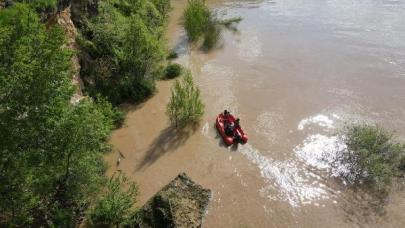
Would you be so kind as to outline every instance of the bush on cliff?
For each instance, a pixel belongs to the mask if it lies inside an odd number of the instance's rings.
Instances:
[[[197,122],[202,116],[204,112],[204,105],[201,100],[200,95],[200,90],[194,84],[192,76],[190,72],[188,72],[180,79],[176,80],[172,88],[171,93],[171,97],[169,102],[167,106],[167,113],[170,119],[176,126],[194,122]]]
[[[378,193],[386,194],[390,188],[393,180],[404,175],[405,173],[405,145],[395,140],[394,135],[380,127],[371,125],[362,124],[360,125],[354,125],[346,127],[344,134],[345,135],[341,137],[347,146],[347,150],[344,150],[342,154],[338,157],[340,163],[348,164],[349,172],[343,175],[348,183],[354,186],[366,187]]]
[[[15,0],[15,2],[24,3],[25,3],[37,11],[38,13],[53,12],[57,7],[58,0]]]
[[[137,102],[141,101],[152,94],[155,88],[154,80],[161,77],[164,72],[164,62],[166,55],[165,41],[163,37],[167,14],[170,5],[168,0],[153,1],[142,0],[138,1],[132,0],[110,0],[101,2],[98,10],[99,14],[95,17],[87,19],[85,24],[81,30],[81,35],[77,38],[82,50],[82,70],[81,74],[86,85],[87,90],[92,97],[99,93],[106,97],[114,104],[118,104],[126,101]]]

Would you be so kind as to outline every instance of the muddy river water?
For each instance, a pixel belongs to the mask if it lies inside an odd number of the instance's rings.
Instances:
[[[139,205],[143,203],[180,172],[185,172],[197,182],[213,191],[213,197],[204,223],[206,227],[405,227],[405,190],[396,190],[385,203],[383,212],[374,210],[362,193],[350,191],[336,177],[340,167],[332,167],[331,162],[340,146],[335,134],[346,122],[363,121],[380,124],[397,133],[400,138],[405,138],[405,1],[397,0],[287,0],[239,1],[235,0],[207,1],[222,19],[239,15],[244,19],[238,26],[238,31],[225,31],[222,35],[223,45],[208,54],[189,47],[180,23],[186,0],[172,0],[173,9],[168,30],[169,43],[179,54],[178,62],[190,68],[201,91],[206,107],[200,126],[180,131],[171,127],[164,112],[170,96],[171,81],[161,81],[157,83],[158,93],[142,105],[126,107],[127,119],[124,127],[115,131],[110,138],[115,150],[106,159],[111,163],[110,174],[119,168],[138,183],[140,188]],[[241,118],[241,125],[249,135],[249,142],[244,146],[225,148],[214,127],[215,116],[225,108]],[[119,166],[115,166],[118,149],[125,157]]]

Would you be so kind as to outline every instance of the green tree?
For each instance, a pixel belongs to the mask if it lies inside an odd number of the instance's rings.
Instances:
[[[156,1],[160,8],[151,1],[147,0],[109,0],[100,2],[99,13],[96,17],[88,18],[82,29],[78,41],[82,50],[82,59],[84,63],[81,72],[90,95],[94,97],[99,93],[107,98],[116,105],[125,101],[139,102],[149,96],[154,92],[155,88],[154,80],[161,77],[164,72],[163,64],[165,59],[166,53],[165,39],[163,35],[166,22],[167,11],[166,8],[170,6],[169,0]]]
[[[204,105],[201,100],[200,95],[200,90],[194,84],[192,76],[190,72],[187,72],[180,80],[176,80],[171,91],[171,97],[169,102],[167,106],[167,113],[170,119],[176,126],[198,121],[202,116],[204,112]]]
[[[111,177],[107,183],[106,187],[104,191],[94,205],[89,214],[89,218],[93,225],[100,227],[101,226],[106,226],[106,227],[114,225],[117,227],[120,225],[125,223],[136,211],[132,208],[136,202],[136,197],[138,192],[138,188],[134,182],[130,182],[125,175],[119,174],[119,175]],[[123,191],[122,188],[127,188],[127,190]]]
[[[57,27],[46,30],[44,25],[40,23],[36,12],[24,4],[17,5],[0,11],[0,130],[0,210],[0,226],[74,226],[104,181],[105,166],[101,155],[110,148],[105,141],[114,124],[110,114],[115,111],[101,101],[97,104],[87,98],[74,105],[69,101],[74,92],[70,62],[71,54],[66,48],[63,30]]]
[[[56,8],[57,6],[58,0],[16,0],[15,2],[25,3],[36,10],[38,13],[51,12],[52,12],[57,9]]]

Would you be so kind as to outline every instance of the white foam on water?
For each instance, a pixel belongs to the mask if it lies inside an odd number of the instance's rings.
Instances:
[[[338,176],[344,173],[348,172],[348,168],[342,164],[338,164],[338,155],[343,151],[347,149],[347,147],[338,136],[329,136],[318,134],[310,135],[303,141],[303,143],[295,147],[294,151],[298,158],[307,164],[320,170],[325,170],[330,172],[331,176]]]
[[[331,129],[335,128],[334,124],[334,120],[325,115],[319,114],[318,115],[312,116],[304,119],[300,121],[297,128],[299,129],[297,130],[303,130],[309,125],[313,124],[330,129]],[[335,118],[338,116],[336,115],[332,116]]]
[[[240,146],[239,151],[244,155],[259,168],[261,176],[262,176],[266,184],[266,186],[260,190],[261,194],[272,200],[280,200],[288,202],[293,207],[298,207],[305,204],[309,204],[316,200],[329,198],[328,188],[317,181],[313,181],[313,177],[318,175],[311,173],[305,173],[298,165],[294,160],[278,161],[264,156],[250,145],[248,144]]]

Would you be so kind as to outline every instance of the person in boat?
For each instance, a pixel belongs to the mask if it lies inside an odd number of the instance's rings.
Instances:
[[[235,121],[234,126],[235,130],[237,128],[240,128],[240,120],[238,117]]]
[[[223,115],[225,119],[228,119],[230,115],[230,114],[231,113],[226,110],[225,109]]]
[[[230,123],[229,118],[229,112],[226,110],[224,110],[223,115],[224,119],[223,117],[224,126],[225,130]]]
[[[234,124],[232,123],[228,123],[225,127],[225,134],[230,137],[232,137],[234,134]]]

